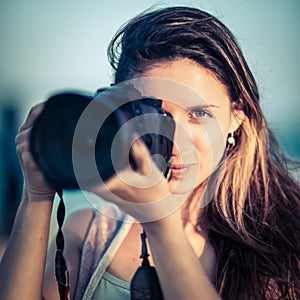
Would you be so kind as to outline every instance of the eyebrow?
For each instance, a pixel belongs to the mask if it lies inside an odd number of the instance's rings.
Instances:
[[[198,105],[187,107],[187,109],[202,108],[211,108],[209,107],[216,108],[220,108],[220,106],[218,105],[210,104],[206,104],[202,105],[200,104]]]

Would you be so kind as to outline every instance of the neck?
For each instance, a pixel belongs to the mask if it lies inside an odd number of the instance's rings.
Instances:
[[[182,218],[184,226],[188,224],[195,226],[198,223],[199,215],[203,206],[202,204],[203,200],[204,191],[205,187],[203,186],[198,186],[200,187],[195,188],[191,195],[188,198],[185,202],[181,209]]]

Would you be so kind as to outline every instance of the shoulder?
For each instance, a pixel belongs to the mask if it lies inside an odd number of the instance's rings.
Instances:
[[[120,210],[117,206],[108,202],[103,201],[99,201],[98,206],[94,207],[93,206],[86,208],[80,209],[75,211],[69,215],[63,227],[63,231],[67,241],[69,241],[73,248],[82,250],[84,243],[88,237],[97,234],[103,235],[104,230],[112,232],[117,229],[120,220],[122,222],[126,216],[126,214]],[[102,237],[103,239],[106,235]]]
[[[94,209],[89,207],[87,208],[83,208],[75,211],[68,215],[62,227],[65,243],[65,251],[67,256],[70,257],[70,256],[74,257],[75,255],[79,258],[81,255],[82,248],[91,223],[94,217]]]
[[[63,227],[63,231],[66,239],[72,242],[72,246],[78,246],[78,248],[82,248],[82,245],[94,216],[94,209],[92,208],[85,208],[74,212],[68,216],[68,217]]]
[[[62,228],[64,236],[65,244],[64,254],[66,259],[69,271],[70,277],[70,293],[72,299],[73,297],[77,283],[77,278],[79,270],[82,248],[87,230],[88,232],[89,224],[93,216],[93,209],[89,208],[85,208],[77,211],[68,216],[68,217],[64,223]],[[45,299],[56,299],[59,297],[58,294],[57,285],[55,277],[55,268],[54,270],[55,263],[54,258],[55,260],[56,247],[55,238],[53,238],[48,250],[47,257],[47,262],[44,279],[43,294]]]

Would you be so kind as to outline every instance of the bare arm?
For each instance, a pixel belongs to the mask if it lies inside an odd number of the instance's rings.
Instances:
[[[179,211],[178,211],[160,221],[142,224],[146,231],[151,250],[165,299],[175,300],[188,299],[203,299],[208,300],[221,299],[214,288],[207,275],[200,260],[196,255],[189,242],[185,234],[182,224]]]
[[[40,171],[34,162],[31,155],[28,142],[30,130],[33,122],[41,110],[43,105],[39,105],[32,109],[25,122],[20,128],[16,141],[17,149],[23,169],[24,179],[24,186],[22,199],[16,216],[13,228],[6,251],[2,259],[0,266],[0,298],[4,300],[24,299],[33,300],[42,298],[42,285],[47,249],[52,203],[54,196],[54,192],[44,181]]]
[[[27,196],[24,195],[16,217],[15,222],[6,251],[1,262],[0,269],[0,293],[3,300],[7,299],[11,300],[16,299],[42,299],[42,283],[47,249],[50,218],[52,206],[52,202],[48,201],[33,202],[29,201]]]

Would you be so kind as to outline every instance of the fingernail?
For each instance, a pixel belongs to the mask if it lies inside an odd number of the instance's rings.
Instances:
[[[141,141],[140,136],[139,137],[136,133],[135,135],[134,133],[133,138],[134,143],[138,144],[136,145],[141,145]]]
[[[142,142],[140,137],[138,137],[135,142],[136,144],[140,146],[141,144],[142,146]]]

